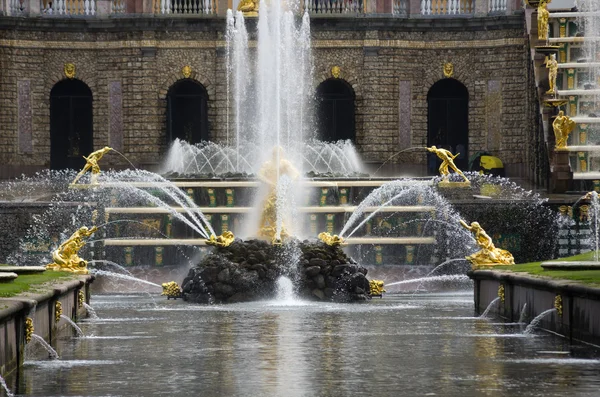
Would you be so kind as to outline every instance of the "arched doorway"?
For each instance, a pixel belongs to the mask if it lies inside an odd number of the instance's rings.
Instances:
[[[454,162],[460,170],[468,170],[468,101],[469,97],[467,88],[457,80],[450,78],[437,81],[430,89],[427,96],[428,106],[428,135],[427,146],[435,146],[450,150],[453,154],[460,153]],[[431,153],[428,156],[428,171],[430,175],[437,175],[440,161],[435,154]]]
[[[169,143],[176,139],[184,140],[191,144],[209,140],[208,111],[208,95],[205,87],[191,79],[183,79],[175,83],[169,90],[167,94],[167,136]]]
[[[341,79],[332,79],[324,80],[317,88],[316,95],[318,138],[324,141],[350,140],[355,141],[356,136],[355,123],[355,93],[350,84]]]
[[[50,169],[80,169],[85,163],[83,156],[89,155],[93,150],[93,117],[92,92],[86,84],[76,79],[67,79],[56,83],[50,93],[50,129],[51,153]]]

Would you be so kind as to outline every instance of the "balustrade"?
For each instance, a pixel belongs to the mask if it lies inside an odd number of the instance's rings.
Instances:
[[[26,14],[27,10],[28,2],[25,0],[7,0],[9,2],[1,1],[2,7],[2,14],[7,15],[16,16],[20,16]],[[4,9],[7,5],[8,9]]]
[[[393,0],[393,14],[399,16],[406,16],[408,13],[408,0]]]
[[[46,15],[65,16],[69,15],[96,16],[96,0],[41,0],[41,14]]]
[[[364,12],[363,0],[305,0],[305,9],[312,15],[339,14],[355,14]]]
[[[473,14],[475,6],[474,0],[421,0],[421,15],[457,15],[464,14],[462,15]]]
[[[111,0],[110,7],[110,13],[113,14],[122,14],[126,12],[126,7],[125,0]]]
[[[170,15],[217,15],[217,0],[155,0],[153,5],[155,14]]]
[[[507,1],[505,0],[490,0],[490,6],[489,10],[491,13],[498,12],[505,12],[507,9]]]

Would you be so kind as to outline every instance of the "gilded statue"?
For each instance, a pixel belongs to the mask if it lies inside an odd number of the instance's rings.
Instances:
[[[550,57],[546,57],[545,62],[546,68],[548,69],[549,89],[545,94],[556,94],[556,81],[558,70],[558,63],[556,59],[556,54],[551,54]]]
[[[538,38],[539,40],[543,40],[545,43],[548,41],[549,19],[549,12],[547,9],[547,4],[551,1],[545,0],[540,0],[537,10]]]
[[[245,16],[255,16],[258,14],[259,6],[259,0],[240,0],[239,4],[238,5],[237,10],[243,12]]]
[[[219,236],[211,235],[209,239],[205,240],[206,245],[209,245],[221,247],[226,247],[230,245],[235,239],[234,234],[230,231],[226,231]]]
[[[54,262],[46,266],[46,270],[65,271],[81,274],[88,274],[87,262],[78,256],[78,252],[85,244],[85,239],[93,234],[98,229],[95,226],[89,229],[84,226],[79,229],[71,235],[71,237],[62,243],[57,249],[52,252],[52,258]]]
[[[331,235],[330,233],[326,232],[323,232],[319,233],[318,238],[326,244],[330,246],[341,246],[346,245],[343,238],[338,236],[339,235]]]
[[[172,298],[176,300],[176,299],[181,297],[182,291],[181,287],[174,281],[173,281],[166,283],[162,283],[163,292],[160,294],[163,296],[167,296],[168,301]]]
[[[259,236],[266,238],[277,244],[282,243],[276,239],[277,232],[277,184],[282,176],[287,176],[294,181],[299,177],[299,173],[293,165],[284,156],[284,152],[282,148],[278,146],[272,150],[272,158],[266,162],[258,172],[258,178],[268,186],[269,190],[266,200],[264,202],[260,222]],[[282,223],[279,240],[283,239],[289,235],[284,225]]]
[[[461,219],[460,224],[469,231],[473,233],[477,244],[481,249],[481,250],[465,258],[470,261],[473,267],[477,266],[514,265],[514,258],[512,254],[505,250],[495,247],[492,240],[478,222],[473,222],[469,225]]]
[[[370,290],[370,294],[373,298],[373,296],[377,296],[382,297],[383,293],[387,291],[384,288],[384,282],[381,280],[370,280],[369,282]]]
[[[574,130],[576,123],[568,116],[564,115],[564,111],[560,110],[552,124],[553,129],[555,136],[555,150],[562,150],[566,149],[567,145],[567,141],[570,133]]]
[[[461,176],[466,182],[470,182],[463,173],[456,166],[453,161],[460,153],[454,155],[449,151],[445,149],[439,148],[433,146],[426,149],[429,150],[427,151],[434,153],[442,160],[442,164],[440,165],[439,170],[443,180],[448,180],[450,175],[449,168]]]
[[[71,184],[75,184],[87,171],[91,169],[91,184],[96,186],[97,182],[97,178],[100,173],[100,168],[97,162],[109,151],[113,149],[109,147],[105,147],[101,149],[93,152],[87,157],[83,156],[86,161],[86,163],[82,170],[78,174]]]

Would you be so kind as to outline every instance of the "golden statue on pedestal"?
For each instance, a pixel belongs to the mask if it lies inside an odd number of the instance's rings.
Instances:
[[[281,240],[289,236],[284,224],[282,223],[279,239],[277,236],[277,184],[282,176],[288,176],[291,180],[295,180],[299,177],[299,173],[296,169],[284,156],[284,152],[282,148],[277,146],[272,150],[272,158],[264,164],[258,173],[258,178],[269,186],[269,191],[263,205],[263,209],[260,221],[259,237],[267,238],[275,244],[281,244]]]
[[[564,115],[564,113],[561,109],[552,124],[553,129],[555,136],[555,150],[565,150],[567,147],[567,141],[570,133],[575,129],[576,123],[568,116]]]
[[[439,171],[444,181],[448,181],[450,173],[449,168],[464,178],[465,182],[470,183],[470,182],[462,172],[462,171],[457,168],[453,161],[460,153],[454,155],[449,151],[445,149],[438,148],[435,146],[427,148],[428,151],[436,154],[442,161],[442,163],[439,168]]]
[[[465,258],[470,261],[473,267],[480,266],[514,265],[514,258],[512,254],[505,250],[495,247],[492,240],[478,222],[473,222],[469,225],[461,219],[460,224],[465,228],[473,233],[476,241],[481,250]]]
[[[173,281],[166,283],[162,283],[163,292],[160,294],[163,296],[167,296],[168,301],[172,298],[176,300],[176,299],[181,297],[182,291],[181,287],[174,281]]]
[[[548,70],[549,89],[545,94],[551,94],[556,95],[556,81],[558,70],[558,63],[556,59],[556,54],[552,54],[548,57],[546,57],[545,62],[546,67]]]
[[[340,237],[337,235],[331,235],[330,233],[326,232],[322,232],[318,234],[318,238],[326,244],[330,246],[343,246],[347,245],[342,237]]]
[[[100,172],[98,161],[109,151],[113,149],[109,147],[105,147],[101,149],[93,152],[87,157],[83,156],[86,161],[86,163],[82,170],[81,170],[71,184],[74,185],[87,171],[91,169],[92,176],[91,177],[91,185],[97,185],[97,178]]]
[[[548,40],[549,20],[549,12],[547,9],[547,4],[551,2],[547,0],[540,0],[537,10],[538,39],[543,40],[546,44]]]
[[[79,229],[71,235],[71,237],[61,244],[57,249],[52,252],[52,258],[54,262],[46,266],[46,270],[65,271],[81,274],[88,274],[87,266],[87,262],[78,256],[78,252],[86,244],[84,239],[92,235],[98,229],[95,226],[90,229],[84,226]]]
[[[258,16],[259,4],[259,0],[240,0],[240,1],[237,8],[238,11],[242,11],[245,17],[250,16]]]
[[[227,231],[225,232],[219,236],[211,235],[210,238],[205,240],[206,245],[210,245],[214,246],[225,247],[229,246],[235,239],[234,235],[231,231]]]

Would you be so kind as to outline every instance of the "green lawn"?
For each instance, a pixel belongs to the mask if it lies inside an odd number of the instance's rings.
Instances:
[[[5,283],[0,283],[0,297],[11,297],[24,292],[40,292],[44,290],[45,284],[59,279],[62,280],[67,280],[71,278],[75,278],[76,276],[68,272],[63,272],[47,271],[43,273],[24,275],[19,275],[16,279],[11,282]]]
[[[600,287],[600,270],[546,270],[541,267],[541,262],[533,262],[531,263],[519,264],[512,266],[499,266],[492,268],[495,270],[507,270],[515,272],[521,272],[530,274],[536,276],[540,276],[566,280],[571,280]],[[556,261],[594,261],[594,252],[586,253],[564,258],[556,259]]]

